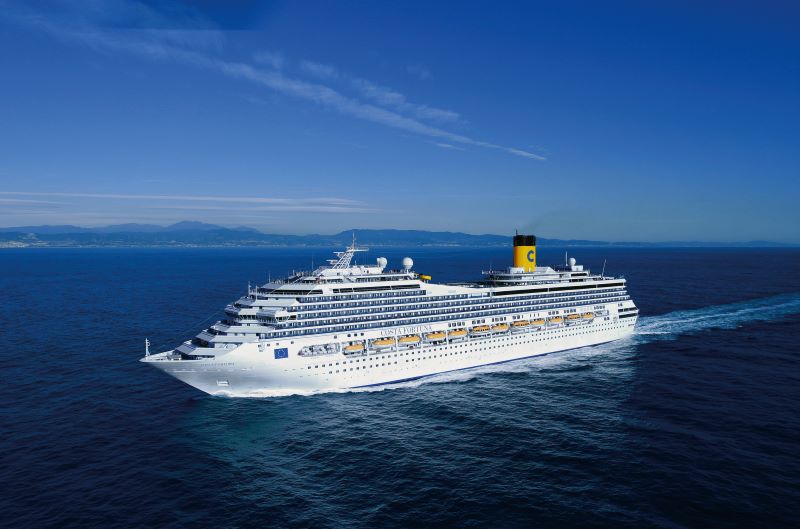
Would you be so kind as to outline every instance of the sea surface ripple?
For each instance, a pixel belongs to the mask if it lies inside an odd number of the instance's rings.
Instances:
[[[0,437],[0,527],[493,527],[800,527],[800,412],[800,277],[800,250],[575,249],[575,257],[598,270],[607,258],[607,273],[624,274],[643,313],[633,337],[613,343],[376,388],[305,395],[264,394],[247,399],[208,397],[138,362],[146,335],[162,350],[184,340],[218,317],[225,304],[241,294],[248,281],[258,282],[325,257],[326,249],[141,249],[27,250],[0,251],[0,319],[3,331]],[[472,272],[506,262],[505,249],[431,249],[372,251],[395,262],[410,253],[420,271],[444,282],[474,279]],[[539,257],[547,263],[563,259],[563,250],[542,248]]]

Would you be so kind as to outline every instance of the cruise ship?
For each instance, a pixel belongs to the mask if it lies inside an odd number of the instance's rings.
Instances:
[[[536,236],[516,234],[513,238],[513,266],[502,271],[483,271],[483,279],[474,283],[435,284],[430,276],[413,271],[413,259],[404,257],[399,268],[389,269],[387,259],[379,256],[373,264],[354,264],[354,255],[365,250],[354,243],[319,268],[258,286],[225,308],[224,318],[171,351],[150,354],[148,341],[143,361],[204,392],[230,395],[289,394],[384,385],[603,343],[623,338],[633,332],[639,311],[627,293],[625,278],[593,274],[570,257],[563,265],[536,267]]]

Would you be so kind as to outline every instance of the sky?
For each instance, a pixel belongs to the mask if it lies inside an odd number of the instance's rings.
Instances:
[[[575,1],[557,2],[257,2],[96,0],[17,2],[0,0],[0,226],[69,224],[95,226],[133,222],[167,224],[183,220],[252,227],[271,233],[332,233],[354,228],[393,228],[508,234],[517,229],[550,238],[626,241],[800,241],[800,5],[792,2]]]

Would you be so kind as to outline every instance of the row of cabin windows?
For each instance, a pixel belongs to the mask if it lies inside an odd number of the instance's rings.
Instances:
[[[348,296],[322,296],[311,299],[298,299],[299,303],[308,304],[317,303],[321,301],[342,301],[363,299],[372,300],[389,297],[405,297],[423,295],[427,292],[423,290],[412,294],[408,292],[387,292],[372,294],[373,295],[364,294]],[[580,289],[601,288],[624,287],[622,282],[604,284],[600,283],[593,285],[585,285],[569,287],[553,287],[546,289],[541,288],[495,293],[493,295],[512,296],[531,293],[542,295],[558,291]],[[462,299],[478,297],[491,297],[492,293],[486,292],[476,293],[432,296],[432,300]],[[356,302],[352,303],[327,303],[324,305],[307,305],[311,308],[319,308],[348,306],[368,304],[370,302]]]
[[[341,316],[353,314],[360,314],[397,311],[399,309],[412,309],[430,307],[461,307],[483,303],[482,307],[487,306],[488,299],[472,300],[465,302],[454,302],[436,303],[432,298],[414,298],[416,299],[377,305],[362,308],[346,306],[344,310],[329,310],[322,312],[313,312],[301,307],[292,307],[288,310],[300,312],[299,319],[310,319],[328,316]],[[550,295],[545,297],[539,296],[526,296],[520,300],[509,298],[500,303],[492,303],[491,306],[506,306],[535,301],[543,301],[547,299],[595,299],[619,292],[623,292],[623,289],[616,289],[612,291],[592,292],[572,294],[571,293]],[[402,307],[394,307],[394,305],[402,305]],[[408,303],[418,303],[413,305]]]
[[[479,302],[484,302],[492,298],[488,293],[439,296],[427,296],[425,291],[422,291],[417,295],[410,296],[404,293],[404,297],[410,299],[397,299],[387,300],[374,298],[370,301],[366,301],[345,303],[330,303],[322,305],[309,305],[294,307],[288,307],[287,310],[292,311],[299,311],[306,312],[310,309],[323,309],[328,310],[338,308],[377,307],[395,304],[402,304],[410,302],[411,300],[429,302],[473,299],[472,303]],[[531,296],[524,296],[525,299],[535,299],[553,297],[563,297],[571,295],[570,293],[562,293],[542,292]],[[603,285],[598,285],[597,288],[614,288],[614,290],[624,290],[623,286]],[[504,294],[508,296],[513,296],[526,293],[526,290]],[[598,295],[594,292],[586,292],[594,295]],[[376,304],[372,301],[380,301],[380,304]]]
[[[513,307],[531,307],[530,303],[519,302],[519,303],[504,304],[496,307],[492,305],[482,305],[465,310],[461,307],[454,308],[463,310],[443,309],[436,309],[429,307],[425,310],[420,309],[415,306],[408,307],[410,311],[415,311],[418,316],[431,315],[458,314],[468,311],[473,312],[491,310],[494,315],[500,312],[506,312]],[[398,319],[389,315],[385,316],[379,313],[383,311],[372,311],[369,316],[365,317],[357,315],[337,315],[336,319],[326,319],[313,322],[311,318],[301,317],[297,323],[287,325],[287,327],[306,327],[309,323],[314,324],[330,324],[338,322],[343,322],[354,321],[359,322],[392,319]],[[606,299],[601,297],[592,297],[593,302],[603,301],[608,302],[614,301],[619,298]],[[550,303],[549,306],[568,306],[568,304],[563,303]],[[585,302],[576,303],[574,302],[570,305],[585,305]],[[546,308],[546,304],[538,308]]]
[[[352,318],[353,324],[337,324],[337,320],[326,320],[314,322],[310,325],[300,323],[292,324],[287,327],[299,327],[299,330],[278,331],[268,334],[272,337],[293,336],[351,330],[377,328],[389,326],[439,322],[449,319],[463,319],[463,314],[455,313],[449,316],[406,318],[383,318],[383,321],[372,322],[368,320],[375,320],[380,318]],[[516,310],[534,311],[543,310],[549,306],[558,307],[565,307],[571,304],[556,303],[540,306],[527,306],[521,303],[516,305],[522,305]],[[601,300],[605,303],[630,300],[628,295]],[[509,309],[507,308],[502,310],[479,311],[487,315],[507,313]],[[585,305],[585,303],[573,303],[570,305]]]

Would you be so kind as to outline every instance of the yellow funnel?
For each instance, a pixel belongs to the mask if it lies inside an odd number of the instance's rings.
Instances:
[[[521,268],[526,272],[534,272],[536,265],[536,238],[532,235],[522,235],[518,234],[513,237],[514,251],[514,267]]]

